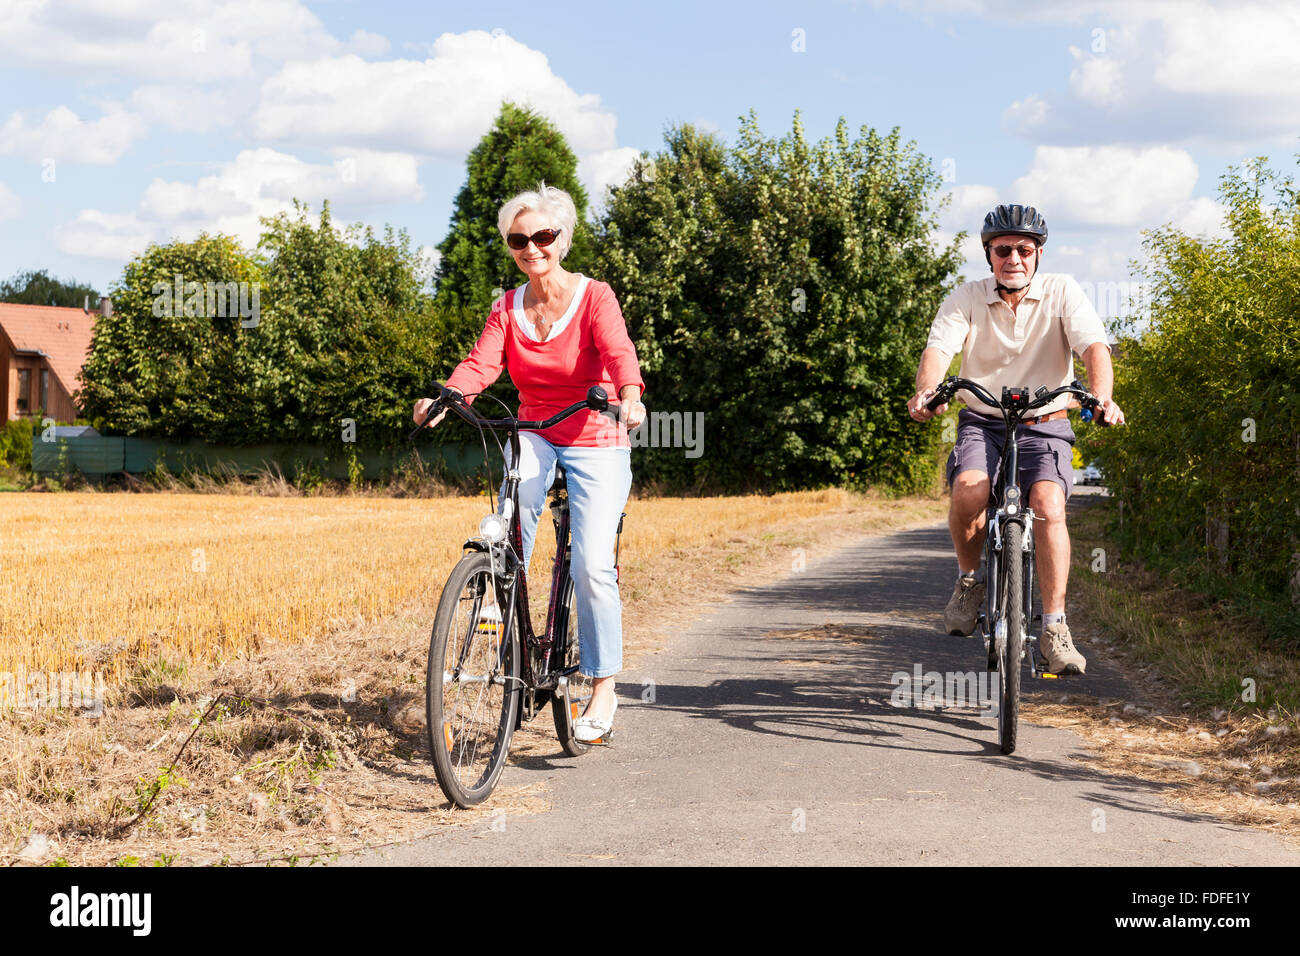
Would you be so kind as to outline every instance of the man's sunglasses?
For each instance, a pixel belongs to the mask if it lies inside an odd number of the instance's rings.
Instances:
[[[1037,250],[1036,246],[1028,244],[1024,244],[1017,246],[1008,244],[992,246],[992,252],[1000,258],[1009,258],[1013,250],[1018,251],[1019,255],[1022,260],[1030,258]]]
[[[506,242],[510,248],[519,251],[526,249],[530,241],[539,248],[548,246],[556,240],[562,230],[556,229],[542,229],[530,236],[522,233],[511,233],[507,235]]]

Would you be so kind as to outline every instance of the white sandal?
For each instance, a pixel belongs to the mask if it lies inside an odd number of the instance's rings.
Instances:
[[[617,697],[615,698],[614,707],[608,719],[603,721],[585,716],[579,717],[574,724],[574,737],[578,742],[587,744],[606,743],[612,734],[612,721],[618,707]]]

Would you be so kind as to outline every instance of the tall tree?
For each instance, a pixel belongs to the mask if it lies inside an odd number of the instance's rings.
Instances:
[[[498,212],[502,204],[517,193],[534,188],[541,182],[564,189],[573,197],[579,223],[564,267],[581,272],[589,265],[592,238],[585,220],[588,199],[577,175],[577,160],[560,131],[546,118],[528,108],[505,101],[491,129],[468,156],[466,181],[456,200],[449,234],[438,247],[441,254],[437,277],[436,301],[440,307],[465,311],[467,322],[477,321],[476,335],[498,289],[510,288],[523,280],[497,229]]]
[[[88,296],[93,309],[100,297],[93,287],[75,280],[65,281],[48,275],[47,270],[20,272],[0,284],[0,302],[67,307],[83,307]]]
[[[675,485],[775,489],[878,482],[904,488],[929,485],[935,475],[937,430],[917,427],[902,411],[934,311],[953,281],[959,261],[956,239],[945,248],[933,241],[935,200],[941,181],[927,160],[895,130],[885,136],[865,128],[852,140],[842,119],[832,138],[810,145],[797,114],[791,132],[779,140],[765,138],[752,114],[742,121],[734,149],[686,125],[667,131],[666,150],[642,164],[626,184],[613,190],[599,229],[598,275],[615,287],[642,360],[652,407],[704,416],[703,447],[695,458],[678,448],[638,451],[639,474]]]

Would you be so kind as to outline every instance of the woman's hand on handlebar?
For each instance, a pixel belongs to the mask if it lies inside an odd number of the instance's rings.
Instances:
[[[427,398],[423,398],[416,401],[413,411],[413,421],[419,426],[424,420],[435,400]],[[427,427],[431,428],[437,425],[447,413],[445,408],[428,423]]]
[[[938,390],[938,386],[934,386],[918,391],[908,403],[908,410],[911,417],[917,422],[926,422],[946,411],[948,407],[947,403],[942,404],[932,411],[925,406],[931,400]]]
[[[418,426],[423,422],[425,417],[436,400],[427,398],[420,398],[415,404],[413,410],[413,420]],[[445,417],[447,410],[445,406],[426,426],[430,428],[435,427]],[[451,388],[448,392],[458,399],[462,397],[460,393]]]
[[[644,422],[646,415],[646,408],[641,402],[639,396],[639,389],[635,386],[626,386],[623,390],[619,411],[619,418],[626,426],[629,431],[638,427]]]

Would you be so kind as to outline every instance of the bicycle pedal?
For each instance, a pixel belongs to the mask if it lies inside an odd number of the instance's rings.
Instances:
[[[609,746],[612,735],[612,727],[611,730],[607,732],[600,738],[587,741],[578,741],[578,743],[594,746]]]

